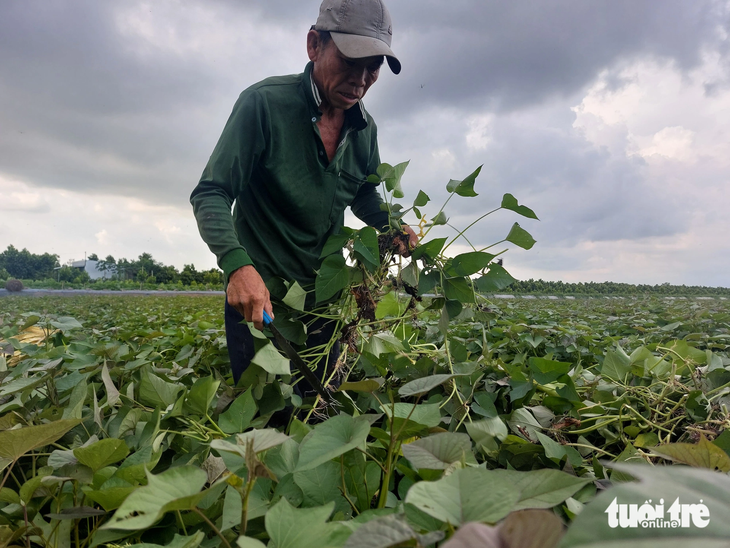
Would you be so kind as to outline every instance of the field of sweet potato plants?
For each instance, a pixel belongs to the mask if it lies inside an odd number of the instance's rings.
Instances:
[[[421,190],[407,210],[393,200],[405,197],[399,183],[407,164],[383,165],[367,181],[381,184],[392,231],[344,228],[324,244],[314,287],[306,290],[294,281],[266,280],[274,305],[274,331],[255,332],[256,356],[235,387],[229,371],[221,296],[163,296],[3,297],[0,309],[0,546],[227,548],[430,548],[685,548],[690,541],[703,548],[730,546],[730,416],[730,306],[723,300],[596,299],[491,301],[485,295],[503,290],[513,282],[493,247],[510,244],[528,251],[536,242],[516,221],[503,240],[479,250],[465,234],[478,222],[499,210],[537,221],[537,215],[508,193],[498,205],[461,230],[450,225],[445,209],[450,200],[477,196],[473,186],[480,170],[447,184],[447,200],[437,211]],[[337,364],[322,376],[321,396],[311,397],[297,385],[324,357],[333,355]],[[400,223],[406,214],[415,216],[420,241],[408,259]],[[302,346],[321,318],[335,323],[334,336],[318,346]],[[301,368],[271,342],[272,335],[299,350]],[[427,238],[434,227],[455,229],[456,236]],[[454,256],[455,244],[468,249]]]
[[[730,537],[730,439],[727,407],[730,396],[730,306],[727,301],[620,299],[484,301],[478,308],[465,308],[445,325],[441,312],[425,297],[409,317],[380,298],[375,319],[392,313],[404,320],[386,334],[364,332],[351,350],[344,344],[336,411],[314,410],[293,391],[287,361],[280,355],[258,360],[235,388],[229,375],[220,297],[182,296],[5,297],[0,303],[0,541],[3,546],[223,546],[292,548],[430,546],[576,547],[583,546],[683,546],[691,539],[703,546],[726,546]],[[274,413],[287,405],[299,406],[298,417],[279,429],[266,425]],[[611,502],[629,507],[614,514],[621,523],[612,525]],[[670,526],[646,526],[666,516]]]

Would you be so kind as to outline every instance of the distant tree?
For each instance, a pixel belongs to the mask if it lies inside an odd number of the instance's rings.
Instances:
[[[125,258],[121,258],[117,260],[117,272],[121,280],[134,280],[138,269],[133,263]]]
[[[196,284],[203,283],[203,273],[196,270],[194,264],[185,264],[180,274],[180,279],[184,285],[191,285],[194,281]]]
[[[215,268],[202,272],[203,278],[203,283],[208,284],[218,284],[223,283],[223,272]]]
[[[87,256],[87,260],[94,261],[99,261],[99,259],[96,253],[92,253]]]
[[[23,279],[42,279],[52,277],[53,273],[54,267],[58,266],[58,255],[45,253],[41,255],[33,254],[24,248],[21,252],[10,244],[7,249],[0,254],[0,268],[4,268],[12,277]]]
[[[57,272],[57,277],[58,281],[65,282],[73,282],[77,276],[79,272],[78,270],[67,265],[62,266]]]
[[[115,258],[111,255],[109,255],[104,259],[99,261],[97,265],[97,269],[105,273],[105,278],[107,272],[111,278],[117,274],[117,266]]]
[[[180,274],[174,266],[159,266],[155,273],[155,276],[158,282],[167,284],[171,283],[175,283],[178,281]]]

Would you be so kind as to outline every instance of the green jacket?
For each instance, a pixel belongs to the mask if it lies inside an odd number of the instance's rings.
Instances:
[[[368,175],[374,173],[380,162],[375,123],[360,103],[347,110],[340,143],[333,159],[329,163],[316,123],[321,116],[319,94],[311,76],[312,65],[310,61],[303,74],[268,78],[242,92],[202,175],[190,198],[201,236],[215,255],[227,281],[231,273],[239,267],[252,264],[265,281],[275,276],[298,281],[305,289],[312,285],[321,263],[320,254],[324,242],[343,226],[345,208],[350,206],[354,214],[369,225],[381,229],[387,227],[389,217],[379,208],[382,201],[375,185],[366,181]]]

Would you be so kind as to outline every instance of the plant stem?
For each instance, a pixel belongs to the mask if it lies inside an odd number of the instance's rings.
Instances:
[[[196,507],[193,507],[192,510],[200,516],[212,529],[221,540],[225,544],[226,548],[232,548],[228,541],[223,535],[219,529],[215,526],[205,514]]]
[[[470,224],[464,229],[455,236],[453,240],[446,245],[442,250],[442,253],[452,244],[460,237],[470,228],[478,222],[487,216],[501,209],[501,206],[488,212],[483,215],[474,221]]]

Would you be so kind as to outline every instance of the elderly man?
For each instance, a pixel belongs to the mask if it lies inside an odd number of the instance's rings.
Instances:
[[[263,311],[274,317],[266,282],[276,277],[297,281],[306,289],[312,289],[324,242],[343,227],[345,207],[369,225],[384,230],[389,222],[375,185],[365,181],[380,163],[375,124],[360,100],[377,80],[384,57],[396,75],[402,67],[390,48],[392,32],[390,14],[381,0],[323,0],[317,22],[307,34],[307,52],[310,60],[302,74],[268,78],[242,92],[191,198],[200,233],[216,257],[227,282],[226,333],[235,383],[253,358],[253,339],[243,319],[262,329]],[[334,325],[317,325],[307,344],[315,345],[331,338]],[[412,246],[418,241],[412,229],[406,227]]]

